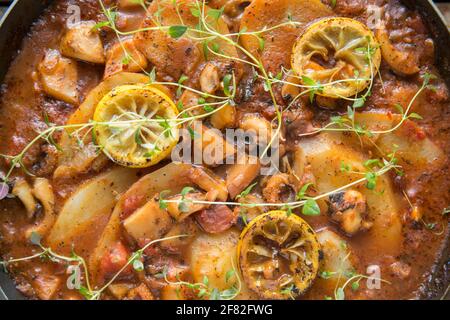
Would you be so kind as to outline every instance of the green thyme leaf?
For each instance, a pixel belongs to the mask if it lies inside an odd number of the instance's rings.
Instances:
[[[250,193],[252,190],[257,184],[258,183],[254,183],[249,186],[237,196],[236,195],[236,199],[244,198],[245,197],[250,194]]]
[[[377,177],[376,174],[372,172],[367,172],[369,173],[366,173],[365,177],[367,181],[366,187],[370,190],[374,190],[376,186],[376,181]]]
[[[41,241],[42,239],[41,235],[35,232],[32,232],[30,238],[31,243],[35,245],[39,246],[41,245]]]
[[[311,216],[315,216],[320,215],[320,208],[317,203],[314,199],[308,199],[305,203],[303,207],[302,212],[304,215]]]
[[[187,32],[188,28],[187,26],[179,25],[177,26],[173,26],[169,27],[168,33],[172,38],[177,39],[181,37]]]

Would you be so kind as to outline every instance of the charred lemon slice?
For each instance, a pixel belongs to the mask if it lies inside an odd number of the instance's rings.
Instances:
[[[178,114],[177,108],[169,97],[163,92],[162,88],[146,85],[125,85],[117,87],[103,97],[97,106],[94,115],[96,139],[105,154],[118,164],[129,167],[138,168],[148,167],[156,164],[168,156],[180,138],[176,118]]]
[[[378,70],[381,60],[381,52],[373,34],[367,26],[355,20],[348,18],[327,18],[314,23],[307,28],[298,39],[293,49],[292,60],[292,67],[295,73],[304,79],[305,77],[323,85],[323,89],[318,94],[324,96],[334,98],[350,97],[367,88],[371,78]],[[308,83],[304,80],[304,84],[308,85],[312,81]]]
[[[285,299],[294,298],[305,292],[311,285],[317,274],[319,262],[319,243],[313,230],[304,220],[294,214],[289,215],[284,211],[273,211],[253,219],[241,235],[237,251],[240,269],[247,285],[264,299]]]

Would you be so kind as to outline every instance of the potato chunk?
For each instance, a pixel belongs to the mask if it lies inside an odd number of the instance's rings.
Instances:
[[[99,64],[105,63],[105,59],[102,42],[98,31],[94,29],[95,22],[91,21],[82,22],[74,26],[67,31],[63,37],[60,46],[61,53],[65,56],[84,61]]]
[[[125,71],[130,72],[138,72],[147,68],[148,63],[146,57],[136,48],[133,40],[131,38],[120,43],[117,43],[110,48],[107,52],[107,58],[105,71],[104,78],[107,78],[112,75],[121,72]]]
[[[172,225],[172,221],[168,213],[164,210],[160,209],[158,203],[153,201],[150,201],[143,207],[137,211],[124,221],[124,227],[128,233],[130,235],[136,240],[143,240],[143,239],[151,241],[155,240],[159,238],[169,231]]]
[[[78,74],[76,62],[70,59],[62,57],[58,51],[54,50],[49,50],[46,54],[42,62],[39,64],[38,69],[40,76],[40,81],[43,89],[46,94],[56,99],[75,105],[79,103],[79,95],[77,87]]]
[[[117,201],[117,195],[125,191],[137,178],[136,171],[127,168],[117,167],[88,181],[77,188],[64,204],[60,211],[56,221],[47,240],[49,245],[60,250],[64,249],[68,252],[70,252],[72,244],[79,249],[82,245],[86,250],[91,249],[86,247],[94,246],[102,231]],[[81,240],[89,233],[90,243],[86,244]]]
[[[180,209],[179,202],[174,202],[168,203],[167,211],[174,219],[178,221],[182,221],[186,218],[192,214],[207,208],[209,205],[193,203],[192,201],[206,201],[207,199],[206,194],[198,192],[196,193],[190,193],[185,196],[177,195],[173,197],[169,198],[169,200],[174,201],[182,201],[183,197],[186,200],[185,205],[187,207]]]

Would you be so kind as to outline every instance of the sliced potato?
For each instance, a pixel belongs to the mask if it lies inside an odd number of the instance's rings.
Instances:
[[[107,52],[107,57],[104,78],[107,78],[114,74],[121,72],[139,72],[146,69],[148,64],[146,57],[135,47],[134,39],[128,39],[118,43],[114,44]]]
[[[357,258],[350,246],[343,237],[328,228],[317,230],[317,237],[321,248],[322,256],[320,263],[318,276],[314,285],[311,289],[306,298],[307,299],[322,299],[325,293],[332,295],[336,287],[343,286],[346,281],[356,272],[357,273],[356,267],[358,262]]]
[[[407,164],[418,169],[423,168],[428,166],[429,169],[435,169],[441,167],[445,162],[446,157],[442,149],[441,149],[428,138],[420,139],[415,139],[408,135],[407,129],[403,129],[396,133],[381,136],[378,140],[378,145],[383,152],[388,155],[395,151],[398,159],[400,160],[402,164]],[[414,126],[414,123],[409,125]]]
[[[98,242],[94,244],[96,246],[94,252],[89,260],[89,271],[92,275],[94,283],[98,284],[102,284],[104,280],[98,270],[99,263],[104,255],[112,245],[120,239],[121,231],[121,214],[124,212],[127,199],[131,197],[138,197],[143,206],[159,193],[166,190],[170,190],[174,193],[180,192],[182,188],[189,183],[188,174],[192,166],[181,164],[172,163],[143,177],[128,189],[128,191],[121,196],[114,209],[100,237]],[[121,169],[124,170],[131,170],[129,169]]]
[[[204,277],[208,277],[209,282],[210,289],[217,289],[221,291],[229,289],[234,285],[238,285],[237,281],[236,274],[240,276],[238,271],[231,277],[227,280],[227,273],[231,270],[237,270],[236,253],[236,247],[238,242],[239,234],[235,231],[229,230],[223,233],[215,235],[201,233],[190,246],[190,263],[194,282],[203,282]],[[257,299],[257,296],[249,290],[243,281],[241,280],[242,287],[237,299]]]
[[[325,278],[336,280],[339,276],[344,277],[350,272],[354,270],[352,253],[348,246],[347,242],[340,236],[327,228],[317,232],[317,237],[320,244],[323,255],[323,259],[320,265],[320,273],[325,272],[327,276]],[[336,281],[330,281],[334,283]]]
[[[90,250],[95,243],[94,239],[98,239],[106,224],[117,201],[117,196],[123,192],[138,178],[135,170],[124,168],[115,168],[110,171],[95,178],[80,186],[66,202],[62,208],[47,240],[51,247],[60,249],[64,248],[70,252],[72,245],[78,248],[88,247]],[[93,234],[89,244],[83,243],[86,233]]]
[[[300,142],[300,146],[316,180],[315,187],[320,195],[337,189],[357,180],[361,179],[361,175],[351,173],[341,170],[342,163],[351,167],[353,171],[367,172],[363,164],[368,158],[351,147],[344,145],[343,140],[339,139],[328,134],[322,134],[313,138],[304,139]],[[367,200],[368,212],[368,219],[373,222],[372,228],[363,235],[367,250],[382,250],[388,254],[393,254],[397,253],[401,246],[403,238],[402,233],[402,224],[400,219],[397,198],[395,194],[388,175],[378,176],[375,190],[371,190],[367,189],[364,183],[355,189],[363,194]]]
[[[398,129],[389,133],[377,134],[370,138],[378,146],[372,150],[381,157],[388,155],[395,151],[396,156],[402,166],[411,166],[417,169],[421,169],[425,167],[429,169],[436,169],[441,167],[445,161],[445,156],[443,151],[427,137],[423,131],[415,122],[408,120]],[[373,131],[387,131],[395,127],[401,120],[401,116],[377,112],[355,113],[355,121],[368,130]],[[351,141],[356,145],[360,145],[360,140],[353,135]],[[342,135],[338,135],[340,139],[346,139]],[[371,147],[374,145],[369,143],[367,146]]]
[[[435,168],[441,166],[445,161],[445,156],[443,151],[426,136],[418,125],[411,121],[407,121],[402,127],[392,133],[380,135],[377,143],[381,149],[385,154],[389,154],[395,150],[399,159],[408,164],[421,168],[427,166]],[[400,116],[391,116],[386,114],[374,113],[363,113],[355,115],[355,119],[365,125],[369,128],[379,127],[373,130],[385,130],[394,127],[400,120]],[[389,124],[389,119],[393,119],[389,127],[382,124]]]
[[[86,21],[75,25],[68,29],[62,38],[60,46],[61,53],[65,56],[83,61],[99,64],[105,63],[105,58],[103,49],[103,45],[98,31],[93,28],[97,24],[93,21]]]
[[[54,50],[47,51],[43,60],[39,65],[38,68],[41,84],[45,93],[54,98],[75,105],[79,104],[78,79],[78,74],[76,62],[70,59],[62,57],[61,56],[58,51]]]
[[[298,24],[296,26],[288,25],[271,30],[262,34],[263,44],[253,35],[242,35],[241,40],[245,48],[253,55],[261,58],[266,70],[277,75],[283,66],[289,70],[292,48],[304,25],[319,18],[332,15],[334,13],[319,0],[253,0],[250,5],[246,8],[241,23],[241,31],[257,32],[289,22],[289,17]]]

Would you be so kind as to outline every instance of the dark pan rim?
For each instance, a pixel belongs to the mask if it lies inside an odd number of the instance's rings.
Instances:
[[[29,32],[30,28],[43,11],[53,0],[14,0],[5,13],[0,21],[0,47],[2,54],[2,59],[0,59],[0,82],[2,82],[11,62],[17,53],[17,50],[20,46],[25,35]],[[450,89],[450,31],[446,24],[444,17],[432,0],[401,0],[408,7],[419,10],[430,31],[432,37],[437,45],[436,56],[436,66]],[[440,257],[432,270],[432,274],[426,282],[425,288],[419,298],[428,299],[450,299],[450,292],[448,292],[450,279],[449,271],[450,267],[450,234],[448,233],[441,250]],[[15,283],[7,274],[0,270],[0,300],[21,300],[26,299],[15,287]]]

